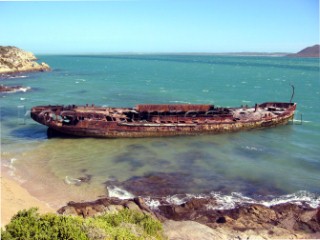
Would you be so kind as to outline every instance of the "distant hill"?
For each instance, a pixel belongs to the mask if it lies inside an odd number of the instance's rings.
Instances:
[[[302,50],[295,54],[290,54],[286,56],[290,57],[315,57],[319,58],[320,56],[320,45],[313,45],[315,46],[308,47]]]

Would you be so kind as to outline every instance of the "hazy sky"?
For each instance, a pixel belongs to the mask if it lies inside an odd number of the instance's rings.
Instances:
[[[296,52],[307,46],[319,43],[319,0],[314,0],[116,0],[112,1],[74,1],[28,2],[24,1],[14,2],[0,1],[0,45],[13,45],[37,53],[95,53],[118,52],[234,52],[239,51]]]

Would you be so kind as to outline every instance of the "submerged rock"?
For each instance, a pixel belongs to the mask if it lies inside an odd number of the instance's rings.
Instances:
[[[186,188],[187,190],[189,186],[194,185],[190,176],[190,175],[182,173],[171,173],[153,172],[143,176],[139,176],[133,177],[123,182],[118,183],[121,187],[134,194],[140,196],[163,196],[184,193]]]
[[[49,65],[43,62],[41,63],[36,62],[37,58],[30,52],[27,52],[23,50],[16,47],[9,46],[5,47],[4,46],[0,46],[0,75],[5,74],[17,73],[21,72],[44,71],[49,71],[50,69]]]

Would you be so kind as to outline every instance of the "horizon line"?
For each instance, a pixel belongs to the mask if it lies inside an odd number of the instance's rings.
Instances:
[[[147,52],[129,51],[109,52],[73,52],[65,53],[57,52],[59,53],[45,52],[36,52],[35,50],[34,54],[36,54],[43,55],[41,54],[50,55],[123,55],[127,54],[142,55],[150,55],[154,54],[165,55],[171,54],[178,55],[188,55],[186,54],[193,55],[228,55],[233,54],[260,55],[278,55],[289,54],[296,53],[294,52],[283,52],[279,51],[271,52],[248,51],[230,52],[192,52],[194,51],[186,52]]]

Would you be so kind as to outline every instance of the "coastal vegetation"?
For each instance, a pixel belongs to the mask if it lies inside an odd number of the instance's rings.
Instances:
[[[123,209],[116,213],[106,213],[93,217],[84,218],[76,216],[69,216],[50,213],[44,214],[39,214],[37,208],[29,208],[31,209],[19,211],[12,219],[10,223],[6,225],[5,230],[1,230],[1,235],[3,240],[12,239],[40,239],[44,240],[65,239],[83,240],[98,239],[124,239],[128,240],[153,239],[163,239],[162,230],[162,224],[157,220],[146,214],[128,209]]]

